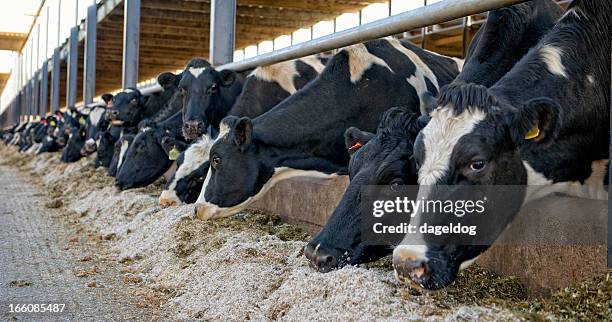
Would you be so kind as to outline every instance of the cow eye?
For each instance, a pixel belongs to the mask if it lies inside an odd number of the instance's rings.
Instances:
[[[485,168],[486,164],[486,160],[482,160],[478,159],[480,160],[475,160],[471,162],[469,166],[472,171],[481,171]]]
[[[221,163],[221,159],[218,155],[214,155],[211,161],[211,163],[213,168],[217,169],[217,168]]]
[[[187,94],[187,90],[183,87],[181,87],[179,88],[181,95],[185,96]]]
[[[212,84],[208,89],[207,93],[208,92],[210,94],[215,93],[217,89],[217,85],[216,84]]]

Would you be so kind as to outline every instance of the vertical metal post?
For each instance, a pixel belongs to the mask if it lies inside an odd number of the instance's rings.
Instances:
[[[93,102],[93,98],[95,94],[96,60],[96,41],[97,9],[97,5],[92,5],[87,8],[86,27],[84,62],[83,94],[83,103],[88,104]]]
[[[235,43],[235,32],[236,10],[236,0],[211,0],[210,53],[210,61],[214,67],[227,63],[232,62]]]
[[[51,107],[51,112],[53,113],[59,110],[60,90],[60,77],[61,73],[60,50],[60,38],[61,16],[61,0],[58,0],[58,10],[57,39],[57,43],[54,49],[52,59],[52,67],[51,92],[51,97],[50,101]]]
[[[67,95],[66,97],[67,107],[73,107],[76,105],[77,87],[78,59],[78,33],[79,29],[76,25],[75,27],[71,28],[70,33],[68,52],[67,73]]]
[[[40,102],[40,107],[39,116],[44,117],[47,111],[48,103],[48,84],[49,86],[48,79],[48,61],[44,61],[41,72],[41,79]]]
[[[49,12],[50,8],[47,5],[46,14],[46,25],[45,29],[44,50],[43,54],[44,60],[42,67],[41,76],[40,104],[39,116],[44,117],[47,111],[48,103],[48,61],[47,57],[48,53],[48,47],[49,25]]]
[[[421,46],[424,50],[426,46],[426,45],[427,27],[423,27],[421,30]],[[424,6],[427,6],[427,0],[423,0],[424,2]]]
[[[55,112],[55,111],[59,110],[60,86],[60,75],[61,71],[60,52],[60,48],[55,48],[53,53],[52,64],[53,69],[52,69],[51,92],[51,112]]]
[[[33,106],[32,115],[39,115],[39,72],[40,50],[40,25],[41,24],[37,25],[36,54],[32,57],[34,57],[33,62],[34,69],[33,78],[34,83],[33,84],[33,95],[32,93]]]
[[[140,16],[141,0],[125,0],[124,5],[124,24],[123,47],[123,58],[122,81],[123,88],[135,87],[138,81],[139,53],[140,23]]]

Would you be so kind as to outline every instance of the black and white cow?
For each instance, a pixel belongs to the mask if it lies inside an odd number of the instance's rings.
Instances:
[[[70,125],[68,132],[68,137],[69,136],[62,154],[61,161],[69,163],[79,161],[84,156],[88,155],[87,151],[84,149],[86,141],[90,139],[90,131],[97,133],[97,125],[101,120],[106,110],[106,104],[101,102],[102,103],[93,103],[78,110],[73,116],[78,122],[77,126]]]
[[[266,66],[261,66],[252,71],[246,79],[241,94],[228,114],[240,117],[244,116],[254,118],[266,112],[313,80],[324,69],[327,58],[323,56],[308,56],[299,59]],[[178,168],[176,173],[169,180],[159,199],[160,205],[165,206],[180,204],[181,202],[192,203],[196,201],[209,167],[208,158],[208,150],[212,141],[209,137],[201,139],[192,145],[177,161]]]
[[[125,155],[127,152],[131,143],[132,143],[136,134],[128,132],[121,134],[119,139],[116,142],[114,146],[114,150],[112,158],[107,171],[108,175],[114,178],[120,170],[122,166],[125,159]]]
[[[437,93],[438,87],[452,81],[460,71],[461,62],[423,50],[408,42],[402,42],[393,38],[385,38],[347,47],[334,56],[315,80],[268,112],[254,119],[231,117],[224,118],[221,134],[212,147],[210,153],[211,167],[196,206],[196,213],[200,219],[227,216],[240,211],[259,198],[280,180],[298,176],[308,176],[316,178],[331,178],[347,171],[349,156],[344,147],[343,134],[348,127],[357,126],[368,131],[375,131],[383,112],[393,106],[407,106],[416,113],[425,109],[425,104],[420,102],[421,92],[429,91]]]
[[[507,195],[490,197],[487,202],[486,219],[495,225],[479,226],[478,238],[484,235],[497,238],[513,219],[524,203],[557,192],[589,198],[606,199],[607,195],[604,186],[609,158],[610,94],[610,35],[612,6],[609,1],[575,0],[552,30],[496,84],[489,88],[471,84],[455,84],[441,91],[437,109],[431,113],[431,120],[419,135],[414,147],[414,155],[418,166],[419,195],[429,200],[453,200],[456,191],[464,191],[465,185],[484,187],[492,185],[523,186],[522,190]],[[422,236],[421,240],[404,241],[394,250],[393,259],[396,274],[400,280],[411,280],[427,289],[441,288],[452,282],[459,271],[486,250],[490,246],[472,242],[468,237],[460,244],[453,241],[438,243],[436,237]],[[420,226],[426,219],[429,225],[444,225],[454,218],[453,214],[429,213],[413,224]],[[449,192],[443,192],[439,185],[449,185],[455,187]],[[481,216],[469,216],[463,224],[468,225]]]
[[[187,67],[180,83],[179,87],[183,96],[183,134],[186,139],[193,140],[210,131],[213,136],[218,132],[221,119],[226,115],[236,101],[242,90],[243,80],[238,74],[230,70],[218,71],[213,68],[208,62],[202,61],[206,64],[199,64]]]
[[[173,162],[169,157],[162,144],[162,140],[166,137],[178,139],[182,139],[182,112],[179,111],[173,116],[163,122],[158,123],[154,122],[148,122],[144,123],[130,145],[124,156],[123,165],[117,173],[116,178],[117,185],[121,190],[149,185],[169,170]]]
[[[121,135],[124,128],[121,126],[116,126],[111,124],[106,130],[99,133],[97,140],[97,151],[96,158],[94,162],[94,167],[109,167],[114,153],[114,146],[117,141]]]
[[[406,109],[394,108],[384,116],[376,134],[362,131],[356,128],[349,128],[345,134],[347,149],[351,149],[351,161],[349,165],[350,183],[342,199],[330,217],[328,222],[321,232],[310,241],[305,249],[305,254],[315,268],[324,272],[349,264],[357,264],[376,259],[391,253],[394,248],[389,245],[374,246],[362,239],[361,212],[360,202],[362,185],[417,185],[416,165],[412,157],[413,145],[419,130],[426,124],[427,118],[417,119],[415,114]],[[493,85],[551,29],[564,11],[552,0],[529,2],[491,11],[485,23],[479,30],[470,45],[464,68],[453,82],[469,82],[489,86]]]

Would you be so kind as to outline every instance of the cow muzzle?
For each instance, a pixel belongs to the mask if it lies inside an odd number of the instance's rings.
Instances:
[[[431,276],[428,261],[422,253],[403,246],[397,246],[393,253],[393,265],[396,277],[399,281],[407,283],[413,282],[422,287],[429,284]]]
[[[337,257],[332,254],[318,243],[309,243],[304,249],[304,253],[306,258],[310,261],[311,266],[319,271],[319,272],[324,273],[331,271],[338,268],[338,261]]]
[[[168,207],[173,206],[179,205],[181,202],[176,193],[174,190],[163,190],[158,200],[159,205],[164,208]]]
[[[192,140],[198,138],[203,132],[203,123],[199,121],[185,121],[183,127],[183,133],[186,138]]]

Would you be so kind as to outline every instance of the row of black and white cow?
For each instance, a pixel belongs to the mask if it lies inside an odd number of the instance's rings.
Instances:
[[[608,198],[604,189],[608,168],[610,86],[610,5],[609,1],[574,0],[565,13],[551,0],[538,0],[492,11],[470,45],[466,62],[432,53],[401,40],[386,38],[346,47],[333,56],[311,56],[239,73],[216,69],[203,59],[193,59],[181,74],[163,73],[157,78],[164,91],[146,97],[130,88],[102,102],[82,109],[55,113],[38,122],[21,123],[3,132],[5,142],[35,153],[63,150],[61,160],[70,163],[97,151],[96,166],[106,167],[121,189],[146,186],[165,174],[170,178],[158,201],[163,207],[196,202],[196,216],[201,219],[223,218],[245,209],[280,181],[294,177],[330,178],[348,173],[351,183],[323,230],[308,243],[304,254],[322,273],[346,265],[367,262],[392,254],[395,271],[400,280],[411,280],[431,290],[445,286],[452,282],[458,273],[491,245],[468,246],[409,240],[375,246],[362,242],[360,205],[362,185],[421,185],[418,196],[443,199],[431,185],[520,185],[526,190],[511,198],[512,211],[491,211],[491,220],[497,223],[490,234],[497,236],[504,230],[525,202],[557,192],[591,198]]]

